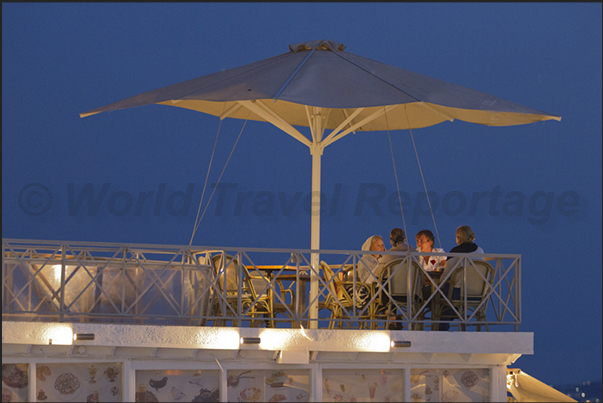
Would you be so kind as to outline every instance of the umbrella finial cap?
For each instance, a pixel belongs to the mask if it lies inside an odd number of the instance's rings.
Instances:
[[[314,40],[316,41],[303,42],[289,45],[289,49],[293,52],[296,52],[310,50],[326,50],[335,51],[337,50],[342,51],[345,49],[345,45],[334,41],[328,40]]]

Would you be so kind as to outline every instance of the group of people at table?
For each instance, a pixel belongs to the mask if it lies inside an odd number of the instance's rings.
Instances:
[[[386,251],[382,237],[378,235],[373,235],[366,240],[362,246],[362,250],[372,252],[363,255],[358,265],[357,280],[368,284],[377,282],[388,263],[401,257],[393,255],[381,255],[377,252]],[[415,235],[417,248],[410,246],[407,242],[405,232],[399,228],[394,228],[390,233],[390,242],[392,246],[388,251],[397,251],[402,252],[413,251],[427,253],[444,253],[444,249],[434,247],[434,234],[429,230],[421,230]],[[436,256],[419,256],[419,263],[426,272],[441,273],[441,278],[447,278],[449,272],[455,268],[458,257]],[[469,226],[464,225],[457,228],[456,233],[456,246],[450,250],[450,253],[472,253],[483,254],[484,250],[474,242],[475,234]],[[431,294],[431,282],[424,278],[421,292],[424,298]],[[460,276],[458,276],[455,284],[453,284],[452,299],[458,300],[460,296]],[[367,301],[369,296],[357,291],[357,304],[361,306]],[[449,307],[445,307],[441,314],[441,319],[450,318],[452,311]],[[441,289],[445,295],[449,295],[450,276]],[[390,330],[402,330],[402,322],[396,322],[389,325]],[[438,325],[436,330],[445,331],[449,329],[450,324],[446,322]],[[397,319],[393,312],[385,312],[392,319]]]

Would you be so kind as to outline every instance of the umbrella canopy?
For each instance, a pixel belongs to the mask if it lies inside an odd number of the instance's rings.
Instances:
[[[320,194],[321,156],[325,147],[355,131],[393,130],[421,128],[456,119],[484,125],[499,126],[516,125],[561,118],[550,114],[516,104],[497,97],[365,58],[346,52],[343,44],[327,39],[289,45],[289,52],[243,66],[189,80],[147,92],[80,114],[84,117],[104,112],[152,104],[159,104],[181,107],[217,116],[270,122],[310,148],[312,159],[312,184],[313,206],[311,226],[311,249],[320,249]],[[309,316],[317,318],[316,296],[318,288],[317,278],[312,275],[310,299],[315,301]],[[303,134],[295,126],[310,127],[311,138]],[[312,263],[314,268],[319,266],[319,254],[312,254]],[[332,130],[327,136],[323,136],[325,129]]]
[[[509,369],[507,371],[507,390],[514,396],[514,401],[521,402],[575,402],[577,401],[542,382],[519,369]]]
[[[469,122],[494,126],[516,125],[551,119],[560,120],[560,117],[516,104],[494,96],[358,56],[344,51],[345,45],[328,40],[289,45],[290,52],[240,67],[204,76],[147,92],[80,114],[83,117],[102,112],[153,104],[173,105],[217,116],[265,121],[273,121],[277,117],[291,126],[309,126],[307,107],[311,106],[329,109],[322,128],[335,129],[345,122],[347,128],[354,126],[354,131],[393,130],[427,127],[449,120],[457,119]],[[244,101],[255,101],[257,107],[250,116],[246,108],[239,108]],[[390,106],[387,121],[383,115],[383,106]],[[348,119],[356,111],[354,118]]]

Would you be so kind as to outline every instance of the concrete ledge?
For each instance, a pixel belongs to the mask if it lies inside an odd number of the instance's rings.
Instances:
[[[533,333],[529,332],[442,332],[420,331],[386,331],[307,329],[285,329],[159,326],[107,324],[57,323],[39,323],[2,321],[2,344],[11,344],[48,345],[51,338],[53,345],[67,345],[158,348],[185,349],[244,350],[272,350],[334,352],[396,352],[429,354],[440,353],[473,354],[534,354]],[[239,337],[259,337],[263,340],[260,345],[244,346],[239,345]],[[94,341],[73,341],[73,333],[91,333],[95,335]],[[411,347],[390,348],[390,340],[411,341]]]

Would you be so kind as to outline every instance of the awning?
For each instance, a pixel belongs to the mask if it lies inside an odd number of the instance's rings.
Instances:
[[[514,399],[513,401],[522,402],[575,402],[577,401],[538,380],[519,369],[513,369],[509,368],[507,371],[507,389],[513,395]]]

